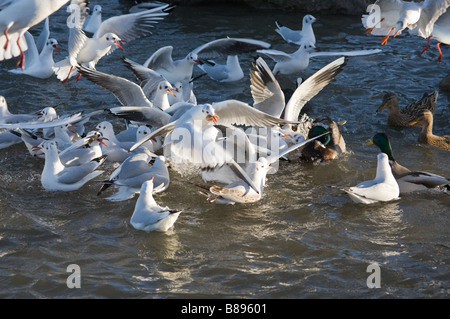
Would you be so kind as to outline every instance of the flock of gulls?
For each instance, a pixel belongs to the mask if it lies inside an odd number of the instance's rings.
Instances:
[[[177,172],[185,176],[199,173],[206,184],[194,184],[210,203],[235,204],[255,203],[261,199],[268,175],[277,173],[279,159],[296,158],[307,162],[332,161],[347,152],[344,138],[338,128],[346,122],[337,123],[330,118],[311,118],[302,111],[303,106],[330,83],[344,68],[349,56],[380,53],[378,49],[347,52],[323,52],[317,50],[313,24],[316,20],[312,15],[304,16],[301,29],[293,30],[277,22],[275,31],[286,41],[297,47],[296,51],[289,53],[273,49],[268,42],[245,38],[224,38],[214,40],[186,53],[185,58],[177,60],[172,59],[173,47],[168,45],[157,50],[142,65],[122,56],[122,62],[134,75],[139,83],[114,75],[101,72],[95,68],[103,56],[111,54],[125,43],[149,36],[154,25],[162,22],[175,6],[160,2],[142,3],[131,8],[129,13],[102,20],[103,7],[97,5],[90,9],[87,0],[0,0],[0,61],[17,58],[17,68],[8,71],[15,74],[45,79],[55,76],[61,83],[82,77],[109,91],[117,98],[121,106],[109,108],[107,112],[125,120],[126,128],[117,134],[111,122],[101,121],[93,131],[85,132],[84,124],[105,111],[58,115],[53,107],[47,107],[32,114],[13,114],[8,108],[6,97],[0,96],[0,150],[22,142],[31,155],[45,159],[40,181],[46,191],[76,191],[105,172],[102,167],[106,161],[115,164],[112,174],[101,179],[98,195],[115,190],[104,199],[115,201],[131,200],[138,195],[130,222],[136,229],[147,231],[166,231],[174,225],[181,211],[159,206],[153,195],[168,190],[171,173]],[[397,0],[378,0],[361,20],[368,34],[382,37],[381,44],[385,44],[392,33],[394,37],[405,30],[430,41],[449,44],[448,8],[450,1],[428,0],[416,3]],[[370,203],[395,200],[403,193],[432,188],[447,189],[450,179],[428,172],[412,171],[400,165],[394,158],[388,136],[378,132],[368,143],[379,147],[376,175],[374,179],[343,189],[355,203]],[[423,127],[418,140],[450,152],[450,136],[437,136],[432,133],[433,116],[438,96],[437,92],[433,92],[400,110],[395,93],[387,93],[378,111],[388,108],[388,126],[407,127],[418,123]],[[193,72],[195,66],[213,81],[226,82],[238,81],[244,77],[239,61],[239,55],[257,53],[250,72],[250,88],[254,105],[233,99],[199,105],[195,96]],[[68,56],[60,61],[53,61],[53,51],[58,49],[58,40],[51,38],[48,16],[67,6]],[[321,55],[334,55],[338,57],[305,80],[299,75],[308,67],[310,58]],[[280,74],[297,76],[297,87],[291,96],[286,95],[277,79]],[[28,30],[41,23],[44,27],[36,39]],[[226,64],[219,64],[215,59],[226,56]],[[263,56],[274,66],[269,67]]]

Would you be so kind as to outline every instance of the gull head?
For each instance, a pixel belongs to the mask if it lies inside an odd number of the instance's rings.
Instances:
[[[167,81],[161,81],[158,86],[158,91],[159,91],[163,93],[167,93],[172,95],[174,96],[176,95],[172,92],[176,90],[172,87],[172,85]]]
[[[304,15],[303,22],[305,24],[312,24],[317,21],[317,19],[311,15],[306,15],[305,17]]]
[[[215,111],[211,104],[204,104],[201,109],[202,115],[204,115],[207,122],[212,122],[215,124],[217,124],[217,120],[219,119],[219,116],[215,114]]]
[[[121,49],[124,50],[123,47],[117,42],[124,42],[122,39],[115,34],[113,33],[107,33],[101,38],[104,39],[110,46],[115,45]]]
[[[102,9],[101,5],[95,5],[93,10],[93,14],[98,14],[102,13]]]
[[[317,49],[313,42],[311,41],[306,41],[308,42],[302,43],[300,47],[305,51],[310,53],[316,51],[314,50],[318,50]]]
[[[197,54],[193,52],[189,53],[186,57],[186,60],[191,63],[194,64],[200,64],[200,62]]]
[[[52,48],[56,51],[58,52],[60,51],[58,47],[58,41],[56,39],[52,38],[51,38],[47,40],[46,45],[47,47],[51,47]]]

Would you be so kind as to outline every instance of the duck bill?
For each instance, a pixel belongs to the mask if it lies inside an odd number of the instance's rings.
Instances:
[[[419,119],[415,119],[411,121],[408,123],[408,126],[412,126],[418,123],[419,121]]]
[[[386,102],[383,102],[378,108],[376,112],[379,112],[383,110],[386,106]]]
[[[373,140],[371,139],[369,140],[367,140],[365,144],[366,146],[370,146],[374,145]]]

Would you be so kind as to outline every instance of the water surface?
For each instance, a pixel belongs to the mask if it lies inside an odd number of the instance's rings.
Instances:
[[[256,204],[224,206],[209,203],[176,172],[171,172],[171,184],[167,191],[154,197],[161,205],[184,210],[172,230],[166,233],[147,233],[135,230],[129,223],[136,199],[114,204],[96,196],[98,185],[91,182],[78,191],[66,193],[44,191],[39,181],[44,161],[30,156],[22,143],[0,151],[0,297],[5,298],[355,298],[447,298],[449,286],[449,196],[435,191],[406,195],[393,202],[370,205],[355,205],[345,194],[329,185],[350,186],[374,177],[378,148],[365,146],[365,141],[378,132],[384,131],[390,136],[395,156],[405,167],[450,176],[448,152],[417,143],[418,127],[398,131],[386,126],[387,113],[375,113],[385,91],[390,90],[398,94],[402,107],[422,96],[424,92],[437,89],[439,81],[448,74],[450,52],[443,46],[444,60],[438,64],[435,46],[421,56],[426,40],[408,36],[391,39],[384,48],[379,45],[380,39],[365,35],[358,17],[315,15],[321,20],[314,25],[318,46],[324,51],[342,51],[381,48],[382,54],[350,58],[342,73],[304,108],[311,117],[330,115],[335,121],[347,120],[342,132],[350,153],[333,162],[316,165],[282,162],[278,173],[269,176],[262,200]],[[199,45],[221,37],[246,37],[267,41],[276,49],[292,52],[297,48],[284,42],[274,30],[276,19],[288,26],[299,29],[303,14],[280,11],[258,11],[242,7],[180,7],[155,26],[154,35],[126,44],[124,53],[117,50],[97,63],[97,70],[136,80],[120,61],[122,55],[141,64],[161,46],[172,45],[174,59],[181,58]],[[116,107],[119,103],[111,93],[84,79],[61,84],[57,79],[39,80],[7,73],[16,63],[12,60],[1,63],[0,94],[5,96],[13,113],[29,112],[56,105],[60,113]],[[233,98],[251,103],[248,72],[255,55],[250,54],[240,57],[246,77],[237,83],[221,84],[204,77],[195,82],[195,91],[199,104]],[[449,94],[441,91],[436,111],[434,131],[437,135],[449,134]],[[50,18],[52,35],[65,47],[67,41],[66,12],[62,10]],[[369,289],[366,284],[368,266],[376,262],[381,268],[381,289]],[[68,289],[66,267],[75,263],[81,268],[81,289]],[[128,9],[115,1],[102,1],[105,17],[123,13]],[[302,76],[306,77],[337,57],[316,57]],[[91,128],[104,119],[111,120],[119,131],[123,122],[106,113],[90,121]],[[285,77],[279,79],[284,87],[294,88],[295,77]],[[66,55],[64,50],[54,58],[58,61]],[[113,167],[106,166],[105,178]]]

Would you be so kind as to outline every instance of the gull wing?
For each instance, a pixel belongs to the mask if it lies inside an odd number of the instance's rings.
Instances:
[[[307,102],[317,94],[341,72],[347,61],[346,57],[342,57],[325,66],[307,79],[296,89],[286,106],[285,110],[284,119],[290,121],[297,121],[302,108]]]
[[[268,43],[263,41],[246,38],[224,38],[220,39],[214,40],[198,47],[191,52],[196,53],[199,58],[206,59],[211,59],[223,56],[234,55],[239,55],[245,53],[253,52],[257,50],[264,49],[268,49],[271,45]]]
[[[217,122],[224,125],[230,124],[254,126],[274,126],[284,124],[294,124],[298,123],[278,118],[258,110],[243,102],[231,99],[220,102],[214,103],[212,105],[219,118]]]

